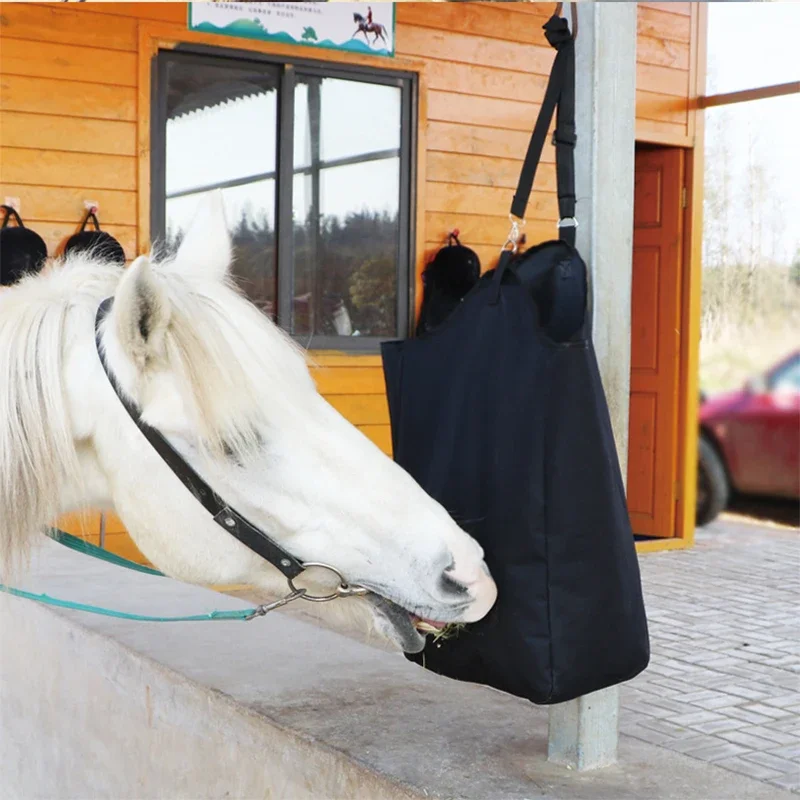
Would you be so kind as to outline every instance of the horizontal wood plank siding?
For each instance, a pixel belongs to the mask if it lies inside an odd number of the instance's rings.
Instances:
[[[71,45],[10,38],[4,38],[0,54],[0,73],[12,75],[34,76],[61,80],[135,87],[137,83],[136,69],[137,59],[135,52],[127,52],[105,48],[88,47],[84,45]]]
[[[638,3],[637,18],[637,92],[636,96],[637,138],[644,141],[690,145],[694,130],[690,109],[691,48],[692,33],[698,11],[696,3],[662,3]]]
[[[3,110],[85,118],[136,121],[136,91],[134,87],[124,87],[74,81],[3,74],[0,80],[0,106]]]
[[[33,150],[25,148],[1,147],[0,152],[1,178],[10,182],[38,187],[56,186],[71,187],[79,186],[136,191],[136,158],[132,156],[121,156],[92,153],[77,153],[58,150]]]
[[[186,25],[186,3],[89,3],[83,4],[5,3],[0,16],[0,195],[20,197],[22,217],[42,234],[53,254],[75,230],[87,198],[99,202],[102,226],[119,239],[130,259],[138,252],[138,193],[149,193],[145,169],[140,176],[136,119],[141,112],[138,79],[139,23],[149,21],[173,24],[177,41]],[[427,122],[424,134],[425,160],[423,253],[418,254],[418,272],[455,227],[460,229],[462,241],[475,249],[485,269],[493,266],[508,231],[508,208],[555,52],[543,43],[542,26],[553,10],[553,3],[401,3],[396,6],[396,55],[425,63]],[[637,135],[641,140],[688,145],[693,134],[689,106],[693,32],[697,11],[694,3],[639,3],[637,58]],[[392,448],[380,357],[320,352],[311,371],[321,391],[335,407],[386,453]],[[529,208],[525,232],[530,243],[555,236],[557,205],[553,148],[546,147]],[[117,552],[134,553],[118,519],[107,517],[107,541]],[[99,516],[89,519],[89,535],[98,537]],[[235,49],[236,40],[225,38],[219,44]],[[66,520],[67,527],[80,527],[75,517]]]
[[[102,211],[103,224],[115,224],[136,227],[136,192],[105,189],[83,189],[59,187],[22,185],[0,182],[0,196],[13,196],[19,198],[25,213],[24,220],[39,221],[74,222],[84,209],[84,200],[97,201]]]

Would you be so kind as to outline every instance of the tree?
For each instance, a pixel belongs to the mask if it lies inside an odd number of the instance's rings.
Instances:
[[[800,248],[798,248],[793,259],[789,272],[790,281],[794,285],[800,287]]]

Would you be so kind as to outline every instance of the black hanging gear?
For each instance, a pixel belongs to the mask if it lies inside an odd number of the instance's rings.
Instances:
[[[553,113],[558,109],[555,139],[561,221],[558,238],[516,255],[505,249],[495,270],[484,275],[447,319],[430,334],[382,345],[395,460],[481,544],[499,592],[497,603],[484,619],[436,642],[430,636],[422,654],[407,657],[442,675],[492,686],[539,703],[560,703],[634,677],[649,661],[649,641],[636,552],[607,405],[586,318],[586,266],[574,246],[574,44],[565,20],[555,17],[545,25],[546,36],[558,51],[511,210],[522,217]]]
[[[0,286],[12,285],[27,274],[39,272],[47,257],[46,244],[40,235],[31,229],[25,227],[18,213],[11,205],[1,205],[0,210],[4,215],[0,228]],[[8,225],[13,218],[16,223],[15,227]]]
[[[416,330],[418,336],[433,330],[441,324],[474,286],[480,277],[480,259],[473,250],[461,244],[455,232],[448,235],[448,245],[440,249],[423,271],[422,278],[424,288],[421,308]]]
[[[70,253],[85,252],[101,260],[124,266],[126,262],[124,250],[118,241],[108,233],[101,230],[97,217],[93,209],[89,209],[84,217],[79,231],[69,238],[64,249],[64,255],[69,255]],[[93,223],[95,230],[85,230],[90,219]]]

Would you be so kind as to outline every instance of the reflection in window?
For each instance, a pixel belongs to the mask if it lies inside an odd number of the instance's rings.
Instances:
[[[157,64],[158,90],[153,119],[163,121],[154,138],[153,179],[154,229],[168,253],[175,251],[200,202],[211,192],[221,191],[234,244],[233,276],[255,304],[306,347],[377,348],[377,339],[406,335],[410,307],[407,290],[410,273],[410,133],[412,80],[337,66],[335,76],[314,65],[291,66],[222,56],[161,52]]]
[[[401,96],[399,87],[330,78],[301,77],[295,91],[295,174],[293,192],[294,238],[294,287],[291,332],[299,336],[392,336],[397,334],[397,265],[400,233],[399,218],[400,178]]]
[[[221,189],[234,247],[233,275],[253,302],[273,319],[276,315],[275,202],[278,70],[273,68],[255,70],[189,61],[171,61],[168,65],[167,92],[165,187],[166,191],[165,247],[171,252],[176,248],[199,203],[208,192]]]

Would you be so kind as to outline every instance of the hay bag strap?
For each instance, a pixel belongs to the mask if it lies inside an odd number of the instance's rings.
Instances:
[[[554,15],[544,26],[545,36],[550,44],[557,50],[543,101],[527,150],[510,210],[511,216],[524,219],[534,180],[553,115],[557,109],[556,125],[552,140],[556,150],[557,183],[560,220],[559,225],[559,237],[571,246],[575,246],[575,181],[574,152],[577,140],[575,122],[575,61],[574,38],[565,19]]]

